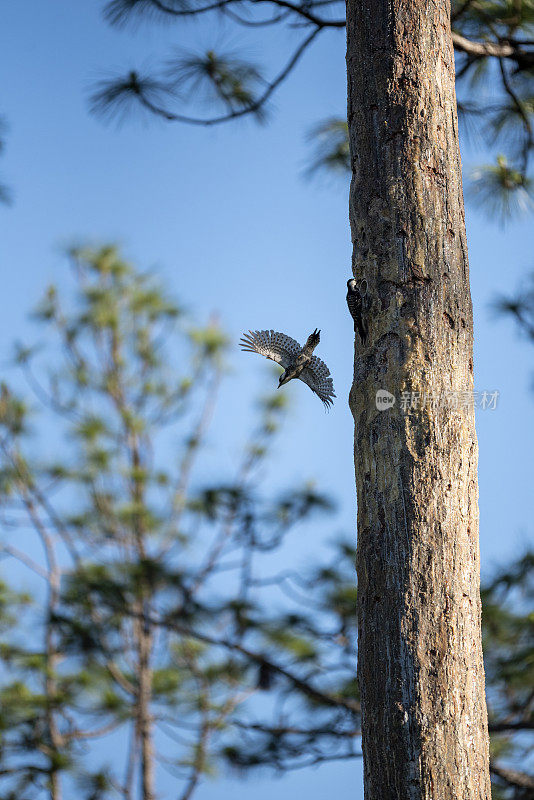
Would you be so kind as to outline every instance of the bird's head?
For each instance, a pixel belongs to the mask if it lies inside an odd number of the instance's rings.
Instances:
[[[279,388],[288,381],[288,378],[286,374],[286,371],[284,371],[279,377],[278,388]]]
[[[349,291],[356,291],[357,287],[357,281],[353,278],[352,278],[347,281],[347,286]]]

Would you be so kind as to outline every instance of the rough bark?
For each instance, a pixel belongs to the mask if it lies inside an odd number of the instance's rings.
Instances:
[[[370,330],[364,346],[356,333],[354,379],[349,402],[355,420],[355,465],[358,500],[359,684],[361,689],[365,800],[472,800],[490,797],[488,745],[480,623],[478,526],[477,449],[473,407],[443,408],[443,398],[468,401],[473,389],[473,333],[454,84],[454,58],[447,0],[347,0],[348,115],[352,169],[350,205],[354,276],[368,283],[366,322]],[[389,390],[397,400],[389,410],[377,410],[374,398],[378,389]],[[417,408],[401,410],[402,392],[416,393]]]

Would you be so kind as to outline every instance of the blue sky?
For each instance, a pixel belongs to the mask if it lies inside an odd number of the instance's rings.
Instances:
[[[26,316],[48,282],[66,283],[69,274],[60,249],[75,240],[117,241],[137,264],[156,269],[197,318],[205,319],[215,310],[235,342],[247,328],[276,328],[302,341],[315,326],[323,329],[319,353],[332,369],[338,401],[329,415],[304,385],[289,386],[293,402],[283,441],[276,446],[274,488],[310,477],[338,499],[339,515],[325,526],[315,525],[304,546],[295,540],[289,555],[297,566],[322,555],[324,541],[338,530],[355,537],[355,498],[352,458],[352,424],[347,402],[352,373],[352,327],[345,305],[345,282],[351,271],[346,182],[306,182],[301,175],[309,152],[304,135],[316,121],[345,110],[344,32],[327,31],[275,98],[270,124],[260,128],[250,120],[207,130],[145,120],[108,128],[87,114],[87,92],[93,82],[110,70],[149,66],[178,44],[191,49],[219,48],[241,50],[273,72],[288,57],[295,34],[279,33],[255,40],[228,27],[188,25],[182,30],[143,26],[136,31],[112,31],[101,20],[101,1],[4,2],[1,59],[5,79],[1,111],[9,121],[6,152],[0,162],[3,181],[13,186],[14,206],[0,209],[0,262],[4,278],[0,305],[3,364],[13,339],[34,335]],[[516,554],[532,539],[531,510],[534,395],[530,392],[532,348],[517,337],[512,324],[496,318],[489,307],[496,293],[513,291],[533,267],[533,218],[522,218],[503,231],[468,206],[467,213],[476,338],[475,359],[476,388],[500,390],[498,410],[479,412],[481,545],[484,573]],[[231,469],[252,420],[252,401],[271,379],[261,360],[236,349],[217,415],[222,428],[209,470]],[[304,793],[312,800],[323,797],[334,787],[338,799],[361,797],[361,765],[333,765],[276,779],[251,777],[244,784],[229,780],[203,787],[198,799],[245,798],[252,789],[260,800],[275,791],[280,800]],[[486,154],[465,147],[462,159],[466,170],[484,160]]]

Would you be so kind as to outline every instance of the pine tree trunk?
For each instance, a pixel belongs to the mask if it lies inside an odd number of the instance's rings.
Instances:
[[[155,800],[154,771],[154,757],[151,707],[152,693],[152,669],[150,663],[152,644],[152,633],[144,624],[139,641],[139,702],[138,706],[139,722],[139,731],[141,758],[141,787],[143,800]]]
[[[348,115],[352,169],[350,204],[354,275],[368,282],[366,320],[370,330],[364,345],[356,333],[354,379],[349,403],[355,420],[355,464],[358,499],[359,683],[361,689],[365,800],[490,800],[487,727],[481,647],[477,491],[477,446],[472,405],[473,375],[473,332],[454,85],[454,61],[447,0],[347,0]],[[382,388],[396,397],[395,406],[378,411],[374,396]],[[412,408],[402,409],[402,393],[408,391]],[[443,406],[444,399],[461,402],[458,409]]]

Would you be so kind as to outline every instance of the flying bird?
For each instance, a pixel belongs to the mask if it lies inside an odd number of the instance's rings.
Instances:
[[[363,280],[359,282],[352,278],[347,281],[347,293],[346,298],[349,311],[354,321],[354,331],[358,333],[363,344],[365,343],[368,331],[363,318],[364,302],[364,298],[367,292],[367,282]]]
[[[335,396],[333,384],[328,367],[321,359],[313,355],[313,351],[320,341],[320,331],[316,329],[308,338],[303,347],[294,339],[282,333],[271,330],[253,331],[244,334],[240,342],[243,350],[257,353],[280,364],[284,368],[284,372],[280,375],[278,388],[292,379],[298,378],[307,384],[310,388],[322,401],[327,409],[332,403]]]

